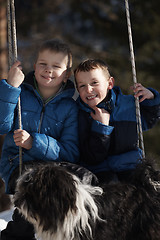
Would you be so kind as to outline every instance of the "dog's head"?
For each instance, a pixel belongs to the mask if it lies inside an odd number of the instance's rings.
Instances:
[[[44,239],[74,239],[75,232],[80,235],[87,230],[87,234],[91,235],[91,228],[89,223],[90,219],[94,220],[99,219],[98,214],[98,208],[93,198],[97,195],[101,195],[103,191],[101,188],[82,183],[78,177],[71,173],[61,166],[56,166],[52,164],[42,164],[29,169],[18,179],[14,199],[14,204],[29,222],[33,224],[38,235]],[[47,234],[52,235],[52,238],[48,238],[47,235],[43,235],[44,231]]]
[[[48,164],[49,165],[40,165],[36,167],[28,169],[18,180],[16,190],[14,197],[14,201],[15,205],[23,214],[26,217],[30,216],[29,221],[33,223],[39,221],[39,224],[43,226],[43,230],[48,230],[49,226],[52,226],[53,231],[57,229],[57,225],[61,223],[64,219],[69,210],[76,212],[76,190],[75,183],[71,175],[60,167],[56,166],[52,167]]]

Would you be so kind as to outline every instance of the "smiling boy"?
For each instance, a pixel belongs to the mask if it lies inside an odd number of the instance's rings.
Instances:
[[[136,113],[134,97],[139,97],[140,101],[143,130],[147,130],[152,127],[160,117],[160,94],[155,90],[151,88],[144,88],[141,84],[137,83],[133,90],[136,95],[123,95],[119,87],[114,87],[114,78],[110,74],[106,63],[100,60],[92,59],[81,62],[74,71],[76,86],[80,96],[77,101],[79,108],[79,126],[80,148],[80,164],[92,171],[98,177],[101,182],[109,182],[116,176],[119,180],[128,181],[131,174],[142,157],[142,151],[137,145],[137,132]]]
[[[74,85],[69,79],[71,73],[72,59],[71,52],[68,45],[59,40],[54,39],[43,43],[38,52],[38,56],[34,65],[34,71],[28,74],[25,78],[19,61],[14,63],[9,72],[7,80],[4,79],[0,81],[0,107],[1,111],[0,118],[0,134],[6,134],[3,147],[2,155],[0,163],[0,174],[5,183],[7,193],[14,194],[15,188],[15,183],[19,173],[19,146],[22,147],[23,156],[22,157],[24,167],[29,164],[36,164],[40,161],[56,161],[77,162],[79,156],[78,143],[78,130],[77,117],[78,111],[76,103],[72,98],[75,92]],[[28,223],[18,214],[17,210],[14,211],[13,221],[9,222],[6,229],[1,232],[1,240],[31,240],[35,239],[32,226]],[[22,123],[22,129],[18,129],[17,103],[20,95],[21,101]]]

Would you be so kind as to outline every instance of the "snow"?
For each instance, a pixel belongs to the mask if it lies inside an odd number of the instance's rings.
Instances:
[[[12,209],[2,212],[0,212],[0,232],[4,229],[6,228],[7,224],[11,219],[12,221],[12,216],[14,209],[15,208],[10,208]],[[35,235],[35,237],[37,240],[41,240],[42,239],[38,239]]]
[[[12,215],[14,210],[14,208],[9,209],[11,210],[7,210],[3,212],[0,212],[0,232],[4,229],[6,228],[8,221],[10,221],[12,219]]]

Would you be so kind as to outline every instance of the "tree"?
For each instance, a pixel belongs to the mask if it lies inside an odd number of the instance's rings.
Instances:
[[[6,79],[8,70],[7,57],[7,27],[6,8],[6,0],[0,0],[0,76],[1,76]],[[4,183],[0,177],[0,211],[3,211],[9,209],[11,204],[10,199],[5,193],[5,190]],[[3,143],[3,140],[4,136],[0,136],[0,156]]]
[[[0,77],[1,75],[4,79],[7,75],[8,68],[7,59],[7,27],[6,10],[6,1],[4,0],[0,0]]]

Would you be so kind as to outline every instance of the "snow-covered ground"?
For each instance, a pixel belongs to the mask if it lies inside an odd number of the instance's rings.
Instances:
[[[14,208],[10,208],[12,209],[2,212],[0,212],[0,232],[4,229],[6,228],[8,222],[12,219],[12,215],[14,210]],[[35,234],[35,238],[38,240],[42,240],[40,239],[38,239]]]
[[[9,221],[12,219],[12,214],[14,209],[12,207],[11,209],[3,212],[0,212],[0,232],[4,229],[5,229],[8,222]]]

